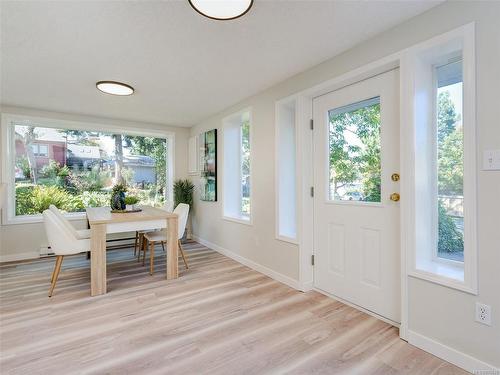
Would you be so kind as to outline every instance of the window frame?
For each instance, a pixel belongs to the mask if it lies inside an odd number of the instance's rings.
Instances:
[[[299,152],[298,148],[299,142],[299,120],[298,99],[296,95],[292,95],[281,99],[275,102],[275,239],[297,245],[299,245],[299,177],[300,173],[299,168]],[[292,203],[294,215],[292,219],[294,224],[294,228],[286,234],[284,228],[286,223],[282,222],[283,211],[290,213],[280,206]],[[283,185],[282,177],[284,169],[293,174],[286,177],[294,182],[294,192],[293,196],[288,193],[285,200],[282,195]],[[285,151],[293,151],[294,163],[286,169],[280,156]],[[292,126],[293,128],[293,144],[284,144],[283,134],[289,133]],[[294,117],[292,122],[289,117]]]
[[[35,157],[42,157],[46,158],[49,157],[49,145],[47,144],[41,144],[37,143],[31,145]],[[40,146],[44,146],[46,149],[47,150],[46,153],[42,154],[40,152]],[[36,146],[36,150],[37,150],[35,153],[34,146]]]
[[[173,183],[175,168],[175,133],[171,131],[151,130],[144,131],[142,129],[102,123],[82,121],[64,120],[55,118],[5,113],[1,113],[1,130],[2,166],[1,176],[5,189],[4,206],[2,210],[2,225],[11,225],[43,222],[42,214],[32,215],[15,215],[15,147],[14,128],[13,121],[35,123],[40,127],[60,129],[83,130],[110,133],[116,133],[137,136],[164,138],[167,143],[167,181],[171,181],[166,185],[166,201],[173,201]],[[70,220],[82,220],[86,218],[86,212],[72,212],[64,214]]]
[[[425,280],[475,295],[478,293],[477,270],[477,187],[475,101],[475,63],[474,24],[469,24],[405,50],[402,58],[403,64],[402,74],[407,78],[401,80],[409,83],[402,87],[404,101],[408,103],[407,114],[402,114],[402,124],[408,122],[407,139],[402,139],[402,147],[411,150],[411,158],[405,159],[402,167],[414,172],[412,178],[402,180],[402,191],[406,192],[408,202],[401,213],[407,222],[403,235],[408,248],[407,268],[409,276]],[[434,200],[437,195],[437,178],[437,168],[432,168],[434,176],[426,179],[423,175],[425,168],[437,164],[437,139],[426,147],[433,147],[434,152],[426,152],[424,142],[434,133],[436,125],[436,80],[434,68],[445,59],[450,59],[453,54],[462,54],[462,85],[463,95],[462,104],[463,116],[464,160],[464,263],[438,258],[436,246],[429,245],[436,235],[429,232],[437,230],[437,211],[433,210],[431,204],[422,198],[422,185],[427,191],[426,195]],[[422,219],[428,210],[432,210],[429,215],[430,221],[435,217],[435,223],[431,223],[432,227]]]
[[[386,204],[382,198],[385,194],[382,183],[380,187],[380,196],[381,198],[379,202],[371,201],[349,200],[335,199],[335,197],[331,198],[331,193],[330,174],[332,166],[331,166],[330,159],[326,167],[325,178],[327,184],[325,191],[326,196],[324,200],[324,204],[335,205],[347,205],[365,207],[376,207],[383,208]],[[376,104],[372,103],[368,105],[358,106],[361,104],[376,100],[376,102],[379,106],[380,110],[380,115],[382,115],[382,104],[381,93],[373,97],[368,97],[364,99],[334,108],[330,109],[327,114],[328,118],[326,126],[327,127],[326,132],[328,135],[326,142],[327,155],[330,155],[330,129],[331,125],[330,118],[330,112],[344,109],[350,107],[355,107],[355,109],[347,110],[340,113],[347,113]],[[382,136],[382,118],[380,118],[379,129],[380,155],[380,178],[382,182],[383,161]]]
[[[228,175],[227,163],[223,160],[222,167],[223,172],[222,197],[222,219],[233,222],[249,225],[253,225],[253,207],[252,203],[253,159],[253,153],[252,108],[249,107],[225,117],[222,121],[223,159],[226,154],[228,138],[228,129],[238,127],[238,149],[239,149],[237,165],[239,166],[237,176],[239,182],[238,195],[238,199],[239,215],[230,214],[231,209],[228,206],[228,202],[235,199],[230,199],[227,195],[229,190],[226,185],[228,184],[228,178],[236,178]],[[244,215],[241,209],[243,200],[242,191],[242,156],[241,152],[242,146],[242,133],[241,129],[243,120],[243,116],[248,116],[249,126],[250,164],[249,172],[250,186],[250,215]]]

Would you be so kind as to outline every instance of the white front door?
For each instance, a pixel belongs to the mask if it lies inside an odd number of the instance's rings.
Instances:
[[[400,266],[399,205],[398,201],[399,183],[399,70],[395,69],[313,99],[314,133],[314,251],[315,255],[314,276],[315,287],[379,315],[396,323],[400,323]]]

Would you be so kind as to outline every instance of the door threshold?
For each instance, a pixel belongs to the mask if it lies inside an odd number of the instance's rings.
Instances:
[[[396,322],[390,319],[380,315],[372,311],[366,309],[360,306],[341,298],[322,290],[318,288],[314,287],[313,290],[318,292],[328,297],[336,300],[365,313],[372,316],[393,326],[399,329],[400,329],[401,323]]]

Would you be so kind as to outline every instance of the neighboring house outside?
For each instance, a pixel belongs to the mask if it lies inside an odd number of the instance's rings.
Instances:
[[[123,155],[123,165],[124,169],[130,169],[133,173],[132,181],[134,184],[149,183],[156,183],[156,172],[155,161],[152,157],[141,155]],[[112,171],[114,171],[114,160],[106,160],[105,165]]]
[[[101,152],[98,146],[81,145],[73,144],[67,144],[67,167],[73,167],[77,166],[81,169],[90,169],[101,161]]]
[[[67,143],[65,138],[53,139],[59,135],[51,133],[46,135],[40,135],[31,145],[36,161],[37,170],[40,170],[52,160],[56,161],[60,166],[66,165],[70,168],[78,167],[80,169],[88,170],[97,165],[104,169],[114,171],[115,163],[115,159],[106,159],[106,153],[98,146]],[[135,184],[152,183],[156,183],[156,172],[155,161],[152,157],[141,155],[123,155],[123,167],[132,171],[132,182]],[[23,158],[27,156],[24,140],[20,135],[16,135],[15,144],[16,158]],[[17,178],[23,178],[22,173],[19,169],[16,173]]]
[[[63,166],[66,162],[66,146],[64,141],[35,140],[31,145],[34,155],[36,159],[36,166],[38,170],[39,170],[46,165],[48,165],[50,160],[53,160]],[[16,157],[26,157],[26,147],[22,139],[16,139],[15,142]]]

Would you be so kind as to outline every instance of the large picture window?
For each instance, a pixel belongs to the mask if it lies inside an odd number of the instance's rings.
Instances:
[[[22,120],[16,121],[12,120],[7,123],[12,150],[10,160],[13,166],[14,172],[11,177],[12,188],[11,205],[15,216],[38,215],[52,204],[68,212],[82,212],[86,207],[109,206],[112,186],[120,181],[128,186],[128,194],[136,196],[141,204],[163,206],[169,195],[171,182],[168,174],[169,146],[168,137],[143,136],[124,133],[46,126],[49,124]]]

